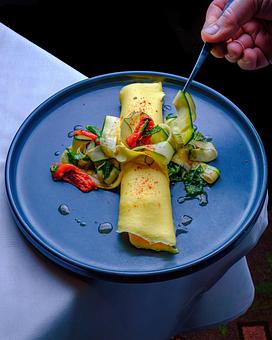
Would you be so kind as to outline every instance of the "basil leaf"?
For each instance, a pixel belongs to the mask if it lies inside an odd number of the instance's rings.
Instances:
[[[77,165],[78,161],[84,158],[85,156],[84,154],[80,153],[78,154],[72,150],[68,148],[66,148],[68,160],[70,164]]]
[[[177,164],[173,162],[170,162],[168,166],[168,172],[169,178],[171,182],[178,182],[183,181],[184,176],[186,172],[186,171],[182,166]]]
[[[206,184],[206,182],[202,179],[200,175],[203,171],[203,167],[199,166],[198,167],[194,169],[189,171],[185,174],[184,179],[185,189],[188,196],[192,196],[193,197],[199,194],[203,193],[203,189]]]
[[[146,119],[141,129],[141,132],[144,133],[146,128],[147,128],[147,127],[149,123],[149,119]]]
[[[161,130],[163,129],[158,125],[157,125],[148,130],[145,130],[143,134],[143,137],[149,136],[154,134],[160,131]]]
[[[169,178],[171,182],[183,182],[185,190],[188,196],[194,197],[202,193],[203,193],[203,189],[206,184],[206,182],[202,179],[200,175],[203,171],[203,168],[200,166],[194,169],[187,171],[180,165],[173,163],[175,162],[170,162],[168,166],[168,172]]]

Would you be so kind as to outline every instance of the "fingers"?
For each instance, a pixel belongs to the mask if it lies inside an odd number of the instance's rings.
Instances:
[[[201,33],[203,40],[208,42],[215,43],[226,41],[234,35],[241,27],[245,23],[253,17],[256,11],[256,8],[254,0],[234,0],[224,12],[222,13],[223,8],[227,2],[223,0],[214,0],[210,6],[207,12],[206,20]]]
[[[243,57],[244,51],[248,48],[253,48],[254,44],[253,40],[251,36],[247,34],[242,34],[240,37],[228,43],[227,48],[227,52],[226,56],[225,56],[227,60],[233,63],[235,63],[240,59]]]
[[[261,50],[257,47],[256,47],[252,49],[249,48],[244,50],[244,53],[243,58],[238,61],[238,64],[242,69],[247,70],[253,70],[262,68],[268,65],[270,63],[269,62]]]
[[[214,57],[219,58],[224,58],[227,53],[228,53],[227,48],[227,44],[225,43],[219,43],[217,44],[212,48],[211,53]]]
[[[205,41],[209,41],[210,35],[209,31],[207,34],[206,30],[210,28],[214,22],[215,24],[222,14],[224,8],[227,2],[227,0],[214,0],[209,6],[206,13],[206,17],[205,21],[201,34],[203,40]]]
[[[214,0],[209,6],[206,13],[206,17],[205,22],[203,27],[206,27],[213,23],[217,21],[222,14],[222,12],[227,2],[227,0]]]

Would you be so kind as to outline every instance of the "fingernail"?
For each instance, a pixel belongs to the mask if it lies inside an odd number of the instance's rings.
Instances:
[[[204,32],[210,35],[213,35],[217,33],[220,27],[216,24],[212,24],[208,26],[204,29]]]

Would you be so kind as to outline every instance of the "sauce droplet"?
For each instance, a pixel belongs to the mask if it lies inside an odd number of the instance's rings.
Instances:
[[[188,232],[187,228],[185,228],[179,225],[177,229],[176,230],[176,236],[180,236],[178,235],[183,234],[188,233]]]
[[[74,131],[71,131],[66,135],[70,138],[72,138],[74,133]]]
[[[163,111],[168,110],[168,111],[171,110],[172,106],[171,108],[171,105],[167,104],[164,104],[163,107]]]
[[[202,206],[206,206],[208,204],[208,200],[207,193],[205,192],[201,194],[198,196],[199,201],[199,205]]]
[[[68,206],[64,204],[62,204],[58,207],[58,211],[61,213],[59,214],[66,215],[70,214],[70,210]]]
[[[55,156],[59,156],[60,155],[60,151],[56,151],[54,154]]]
[[[111,223],[105,222],[106,223],[101,223],[98,227],[98,231],[103,234],[107,234],[111,232],[113,229],[113,227]]]
[[[74,128],[74,130],[82,130],[85,128],[81,125],[75,125]]]
[[[206,192],[203,192],[203,193],[195,197],[185,196],[181,196],[177,198],[177,202],[180,204],[184,203],[187,200],[198,199],[200,207],[201,206],[206,206],[208,203],[208,196]]]
[[[184,203],[187,199],[188,200],[194,199],[188,196],[181,196],[177,198],[177,202],[180,204]]]
[[[181,218],[181,223],[183,226],[187,226],[188,225],[192,222],[193,218],[191,216],[187,215],[183,215],[182,220]]]

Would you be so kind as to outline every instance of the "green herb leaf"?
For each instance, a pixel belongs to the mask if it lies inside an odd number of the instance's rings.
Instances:
[[[170,113],[166,115],[165,119],[168,120],[173,118],[177,118],[177,114],[173,113]]]
[[[85,156],[85,155],[81,153],[77,153],[72,150],[68,148],[66,148],[68,160],[70,164],[72,164],[77,165],[78,161],[86,157]]]
[[[96,127],[92,125],[86,125],[85,128],[89,131],[95,134],[96,135],[100,138],[102,133],[102,131]]]
[[[144,133],[149,123],[149,119],[146,119],[141,129],[141,132]]]
[[[157,125],[148,130],[145,130],[143,134],[143,137],[149,136],[154,134],[160,131],[161,130],[163,129],[158,125]]]
[[[202,193],[203,193],[203,189],[206,184],[206,182],[202,179],[200,175],[203,171],[203,169],[200,165],[196,168],[189,171],[186,171],[182,166],[177,164],[173,162],[170,162],[168,166],[168,170],[169,178],[171,182],[184,182],[184,187],[186,192],[188,196],[194,197]]]
[[[99,166],[97,169],[102,170],[103,175],[104,179],[108,178],[110,174],[113,167],[113,164],[108,160],[105,161],[100,165]]]
[[[168,172],[169,178],[171,182],[178,182],[183,181],[184,175],[186,174],[186,170],[180,165],[177,164],[173,162],[170,162],[168,166]]]
[[[203,171],[203,167],[199,166],[198,167],[192,170],[188,171],[184,177],[184,179],[185,189],[188,196],[192,196],[193,197],[199,194],[203,193],[203,189],[206,184],[206,183],[200,176],[200,175]]]

